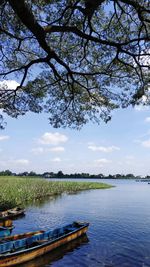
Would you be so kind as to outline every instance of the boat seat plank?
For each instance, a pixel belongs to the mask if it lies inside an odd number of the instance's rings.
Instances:
[[[19,240],[13,241],[14,248],[17,249],[26,247],[26,243],[27,245],[26,240],[27,239],[21,239]]]
[[[4,253],[9,252],[13,249],[13,242],[8,242],[10,243],[5,243],[0,245],[0,254]]]
[[[34,236],[33,237],[27,238],[26,241],[28,246],[30,246],[30,245],[38,240],[38,237]]]

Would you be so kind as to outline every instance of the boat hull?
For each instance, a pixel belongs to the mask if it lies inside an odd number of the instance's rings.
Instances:
[[[0,266],[2,267],[15,266],[19,264],[21,264],[34,259],[47,253],[75,239],[86,233],[88,226],[85,226],[69,234],[51,242],[45,243],[47,244],[40,245],[37,247],[30,248],[20,252],[14,253],[16,255],[2,256],[0,258]]]
[[[11,232],[12,229],[5,227],[0,227],[0,239],[3,238],[10,236]]]
[[[0,212],[0,221],[2,221],[10,219],[15,219],[17,218],[25,215],[25,210],[23,209],[19,209],[16,208],[12,209]]]
[[[13,223],[11,219],[6,219],[8,220],[0,220],[0,227],[5,227],[12,228],[13,227]]]

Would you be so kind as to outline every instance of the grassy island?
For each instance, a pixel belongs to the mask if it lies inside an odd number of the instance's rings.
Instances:
[[[46,197],[52,196],[59,195],[63,193],[74,193],[83,190],[100,189],[104,189],[112,187],[112,186],[107,184],[101,183],[91,182],[87,182],[53,181],[49,181],[44,179],[38,178],[28,178],[16,177],[10,176],[12,177],[0,177],[0,210],[13,207],[20,205],[24,206],[27,204],[32,203],[36,200],[44,199]]]

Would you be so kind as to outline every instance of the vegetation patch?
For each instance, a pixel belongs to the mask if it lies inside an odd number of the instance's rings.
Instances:
[[[35,178],[7,177],[0,177],[0,210],[6,209],[7,208],[11,208],[20,205],[25,206],[26,204],[33,203],[35,200],[42,199],[49,196],[59,195],[63,193],[74,193],[83,190],[100,189],[104,189],[112,187],[112,186],[107,184],[94,182],[86,182],[54,181],[50,181],[39,178]]]

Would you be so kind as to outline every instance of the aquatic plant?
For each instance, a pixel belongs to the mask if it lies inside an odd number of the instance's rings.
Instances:
[[[29,203],[31,203],[36,200],[38,199],[42,199],[49,196],[59,195],[63,193],[74,193],[83,190],[100,189],[104,189],[112,187],[110,185],[96,182],[85,182],[63,181],[51,181],[40,178],[33,178],[27,177],[29,178],[15,177],[0,177],[0,209],[2,210],[8,208],[9,208],[20,205],[24,206]]]

